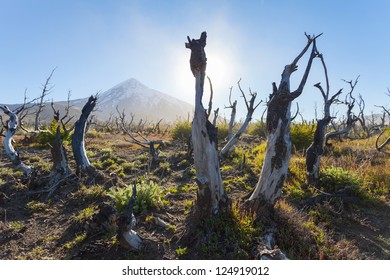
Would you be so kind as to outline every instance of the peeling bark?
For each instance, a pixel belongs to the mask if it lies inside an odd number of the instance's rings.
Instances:
[[[330,108],[332,104],[336,101],[338,96],[342,93],[341,89],[329,99],[329,91],[330,89],[327,68],[323,58],[323,54],[318,54],[323,66],[326,83],[326,90],[323,89],[320,83],[313,85],[318,88],[323,96],[324,102],[324,114],[323,118],[317,121],[316,129],[314,134],[314,138],[312,143],[307,150],[306,155],[306,161],[307,179],[309,184],[315,186],[319,183],[320,159],[324,152],[325,142],[325,137],[326,129],[332,119],[330,115]]]
[[[196,180],[199,187],[197,194],[197,210],[200,217],[209,217],[215,215],[220,211],[221,203],[225,202],[226,198],[223,188],[218,157],[217,146],[217,129],[208,119],[207,113],[202,103],[207,58],[204,49],[206,45],[206,32],[203,32],[198,40],[188,38],[187,48],[191,49],[191,55],[190,62],[191,70],[195,78],[195,112],[192,127],[192,139],[194,155],[194,163],[196,171]]]
[[[77,168],[77,174],[80,174],[81,171],[86,171],[87,173],[94,172],[95,168],[90,162],[87,156],[85,148],[85,140],[84,142],[86,123],[88,118],[90,114],[93,110],[96,104],[97,98],[96,96],[91,96],[83,108],[79,120],[75,124],[74,133],[72,136],[72,148]]]
[[[308,40],[306,46],[290,65],[286,65],[284,69],[279,87],[273,82],[273,92],[268,103],[266,126],[268,134],[266,153],[260,177],[256,187],[248,200],[253,200],[257,199],[263,201],[267,204],[273,205],[281,195],[283,186],[287,175],[289,162],[290,162],[292,151],[291,152],[292,145],[290,132],[291,114],[291,102],[295,99],[300,96],[306,83],[311,67],[313,59],[316,57],[316,46],[315,41],[317,37],[313,37],[306,35]],[[312,44],[312,50],[306,68],[305,72],[299,85],[298,89],[293,92],[290,91],[290,77],[293,72],[297,70],[297,64],[299,60],[306,52],[309,48]]]

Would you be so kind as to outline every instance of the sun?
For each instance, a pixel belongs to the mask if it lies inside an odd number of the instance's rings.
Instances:
[[[235,59],[231,54],[228,49],[219,48],[213,48],[206,46],[207,65],[206,70],[206,74],[211,80],[214,92],[214,97],[216,98],[229,92],[229,88],[236,83],[239,78],[236,73],[238,68],[234,64]],[[173,71],[175,96],[178,98],[193,104],[195,99],[194,93],[195,87],[195,80],[191,71],[189,62],[190,54],[189,52],[180,52],[180,55],[176,55]],[[209,94],[209,89],[208,82],[206,79],[205,86],[205,94],[204,98],[208,98]]]
[[[208,54],[208,59],[207,64],[206,75],[209,76],[215,88],[224,88],[228,89],[233,82],[232,79],[233,79],[232,66],[229,59],[228,55],[224,53],[219,51],[215,51],[211,50]]]

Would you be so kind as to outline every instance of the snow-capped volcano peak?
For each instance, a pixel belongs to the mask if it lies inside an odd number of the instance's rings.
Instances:
[[[138,119],[147,119],[152,121],[162,119],[169,122],[177,120],[179,118],[187,117],[189,112],[191,114],[193,110],[193,106],[185,102],[164,93],[149,88],[134,78],[131,78],[123,82],[122,82],[101,94],[100,95],[98,101],[98,109],[100,117],[104,119],[110,114],[116,114],[116,106],[121,110],[125,110],[128,114],[132,113]]]

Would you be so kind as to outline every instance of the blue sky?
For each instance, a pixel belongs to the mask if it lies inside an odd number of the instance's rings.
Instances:
[[[361,75],[355,94],[361,93],[367,102],[366,114],[380,110],[373,105],[390,106],[390,98],[383,94],[390,85],[390,42],[389,29],[390,1],[383,0],[295,1],[260,0],[254,1],[185,1],[79,0],[0,0],[0,103],[22,103],[25,88],[29,98],[39,96],[41,85],[54,67],[58,67],[52,79],[55,88],[50,97],[57,101],[66,99],[68,89],[72,91],[72,98],[82,98],[100,91],[104,91],[129,78],[133,77],[150,87],[192,103],[194,99],[194,82],[188,63],[190,52],[183,46],[187,35],[198,38],[202,31],[209,32],[206,50],[208,58],[208,74],[213,81],[215,94],[215,105],[223,108],[228,102],[229,87],[234,86],[233,95],[243,106],[235,83],[242,77],[242,88],[257,91],[260,98],[265,99],[271,91],[272,82],[278,83],[284,66],[292,61],[306,43],[304,32],[311,34],[325,33],[318,39],[318,48],[324,55],[328,68],[332,92],[347,86],[341,79],[351,80]],[[318,91],[311,85],[324,80],[319,60],[314,65],[305,90],[298,100],[303,116],[313,118],[315,102],[320,112],[322,99]],[[299,63],[300,69],[292,78],[292,87],[297,86],[306,62],[307,57]],[[259,109],[254,118],[261,118]],[[344,108],[340,108],[339,116],[344,112]],[[221,114],[230,114],[226,109]]]

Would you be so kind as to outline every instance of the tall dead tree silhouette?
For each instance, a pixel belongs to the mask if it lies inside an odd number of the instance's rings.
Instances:
[[[192,138],[194,157],[194,163],[196,171],[196,180],[199,187],[197,194],[197,200],[196,209],[199,217],[210,217],[217,214],[221,208],[221,204],[227,200],[223,188],[217,149],[217,129],[208,119],[207,112],[203,105],[202,100],[204,89],[205,74],[207,61],[205,50],[207,33],[203,32],[199,39],[191,39],[187,37],[188,41],[184,46],[191,50],[190,65],[191,70],[195,78],[195,112],[192,127]]]
[[[259,206],[258,201],[262,201],[269,205],[273,205],[280,196],[288,171],[288,167],[292,153],[292,144],[290,132],[291,114],[291,105],[292,101],[301,95],[307,80],[312,64],[313,60],[316,56],[316,39],[320,36],[311,36],[306,34],[307,40],[306,45],[299,55],[295,58],[291,64],[286,65],[281,76],[281,81],[278,87],[273,82],[273,91],[269,98],[266,122],[267,138],[267,145],[265,157],[259,180],[254,190],[249,199]],[[290,76],[297,70],[298,62],[308,50],[311,45],[313,47],[304,73],[300,83],[296,90],[291,92],[290,87]]]
[[[306,167],[308,183],[311,185],[317,185],[319,180],[320,159],[324,152],[325,140],[325,136],[326,130],[332,118],[330,114],[330,108],[332,104],[336,101],[338,96],[342,93],[342,89],[330,97],[330,88],[327,68],[322,54],[318,53],[317,55],[320,59],[324,70],[326,84],[325,91],[320,83],[313,85],[320,91],[324,101],[324,109],[323,107],[324,114],[322,119],[317,120],[317,123],[312,144],[309,147],[306,152]]]
[[[89,116],[93,110],[96,104],[97,100],[97,96],[91,95],[87,102],[84,106],[82,110],[81,114],[78,120],[76,121],[74,129],[74,133],[72,136],[72,148],[77,167],[76,171],[77,175],[84,171],[91,174],[95,173],[96,169],[90,162],[86,153],[85,146],[85,140],[84,142],[85,135],[85,131],[87,120]]]

